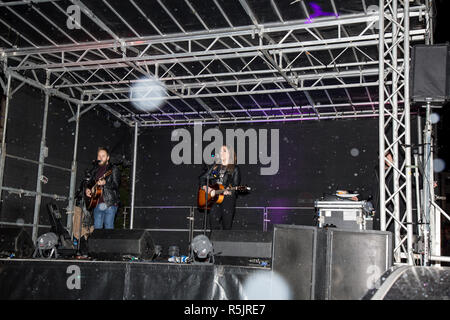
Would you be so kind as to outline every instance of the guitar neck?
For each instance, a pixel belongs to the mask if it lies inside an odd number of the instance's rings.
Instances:
[[[237,189],[239,187],[229,187],[231,188],[227,188],[218,190],[215,191],[216,194],[220,194],[226,191],[232,191]]]

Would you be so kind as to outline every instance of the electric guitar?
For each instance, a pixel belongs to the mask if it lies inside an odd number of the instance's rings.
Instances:
[[[198,191],[197,204],[198,209],[205,209],[205,207],[209,210],[214,203],[219,204],[223,202],[225,196],[224,193],[226,191],[232,191],[234,190],[241,193],[245,193],[250,192],[251,188],[247,186],[241,186],[229,187],[225,188],[222,184],[218,183],[216,184],[208,186],[216,192],[214,196],[211,195],[212,191],[209,192],[207,196],[207,203],[205,203],[206,197],[206,191],[200,187]]]
[[[103,192],[103,190],[102,186],[99,186],[98,183],[101,180],[112,174],[112,170],[108,170],[103,176],[98,179],[94,185],[90,188],[91,192],[91,197],[87,197],[86,202],[88,211],[89,210],[93,209],[96,207]]]

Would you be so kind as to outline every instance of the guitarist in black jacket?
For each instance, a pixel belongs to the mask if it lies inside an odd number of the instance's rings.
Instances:
[[[236,164],[236,155],[230,147],[223,145],[220,151],[220,158],[218,159],[216,164],[214,164],[199,177],[200,186],[206,191],[206,187],[207,176],[210,175],[209,184],[212,185],[216,183],[220,183],[226,187],[234,187],[240,185],[241,179],[240,169]],[[237,192],[228,190],[224,192],[224,199],[222,203],[218,204],[216,203],[212,205],[209,214],[209,218],[211,229],[216,229],[231,230],[235,212]],[[208,192],[214,193],[214,190],[208,187]]]
[[[87,184],[89,186],[94,185],[97,181],[97,185],[102,189],[102,193],[98,200],[97,206],[94,209],[94,229],[114,229],[114,220],[118,207],[120,199],[119,190],[120,180],[120,171],[118,167],[110,163],[110,155],[108,149],[104,147],[99,147],[97,153],[97,160],[98,164],[91,173],[91,177]],[[90,188],[86,188],[85,193],[88,198],[95,196],[92,193]],[[110,174],[103,178],[102,177],[109,172],[111,170]]]

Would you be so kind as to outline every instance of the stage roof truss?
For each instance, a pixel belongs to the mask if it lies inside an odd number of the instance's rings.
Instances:
[[[101,0],[47,0],[41,1],[0,1],[0,24],[18,39],[20,46],[16,46],[4,33],[0,33],[1,54],[4,72],[15,80],[43,89],[75,105],[81,104],[81,115],[100,106],[128,125],[155,126],[192,124],[197,121],[205,123],[299,120],[378,116],[378,74],[379,14],[367,9],[379,1],[355,0],[349,1],[319,0],[320,16],[316,17],[317,10],[304,1],[246,0],[232,1],[212,0],[208,16],[200,0],[154,1],[151,5],[138,0],[123,1]],[[423,43],[427,32],[425,17],[428,13],[425,5],[414,2],[409,9],[411,43]],[[165,90],[164,94],[139,98],[131,93],[131,88],[149,78],[157,79]],[[67,9],[70,5],[80,9],[81,21],[75,33],[62,23],[72,18]],[[143,112],[134,107],[135,102],[151,102],[163,98],[164,103],[151,112]],[[392,41],[392,34],[386,33],[383,40],[388,44]],[[75,112],[71,106],[71,121],[75,120]],[[151,14],[149,6],[159,15]],[[49,85],[44,84],[49,73]],[[11,22],[20,21],[21,27]],[[383,79],[387,84],[391,79]]]

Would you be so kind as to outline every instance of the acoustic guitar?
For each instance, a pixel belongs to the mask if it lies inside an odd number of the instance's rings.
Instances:
[[[91,197],[86,197],[87,209],[89,210],[94,209],[97,205],[103,192],[103,190],[102,186],[99,186],[98,183],[101,180],[112,174],[112,170],[108,170],[104,175],[102,175],[90,189],[91,191]]]
[[[224,193],[226,191],[232,191],[234,190],[241,193],[245,193],[250,192],[251,188],[247,186],[241,186],[229,187],[225,188],[222,184],[219,183],[208,186],[216,192],[213,198],[211,194],[212,192],[211,190],[208,194],[207,203],[205,203],[206,197],[206,191],[201,188],[200,187],[198,191],[197,204],[198,208],[202,210],[206,208],[209,210],[214,203],[219,204],[223,202],[225,196]]]

